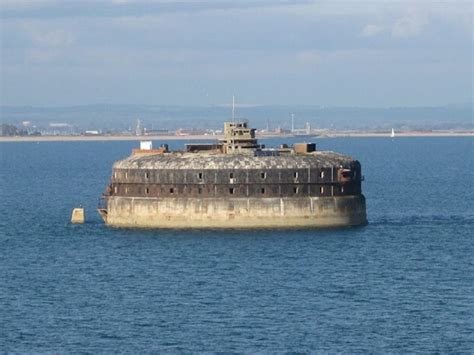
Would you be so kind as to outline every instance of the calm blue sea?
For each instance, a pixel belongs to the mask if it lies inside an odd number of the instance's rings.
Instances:
[[[97,200],[109,180],[113,161],[128,155],[135,142],[56,142],[0,144],[0,352],[198,352],[349,352],[354,353],[419,352],[474,353],[474,208],[474,138],[340,138],[316,140],[319,149],[339,151],[356,157],[361,161],[365,178],[363,189],[367,199],[369,223],[366,227],[334,230],[256,231],[160,231],[110,229],[104,226],[95,211]],[[87,209],[86,225],[70,225],[69,220],[72,208],[81,204]],[[183,142],[173,142],[171,147],[181,147]],[[270,139],[266,145],[277,144]]]

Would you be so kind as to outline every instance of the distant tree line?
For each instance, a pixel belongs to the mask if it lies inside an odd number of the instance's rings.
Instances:
[[[7,124],[1,124],[0,129],[0,136],[23,136],[28,135],[28,132],[26,130],[17,128],[16,126]]]

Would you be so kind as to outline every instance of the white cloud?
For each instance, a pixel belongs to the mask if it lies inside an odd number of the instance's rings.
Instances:
[[[26,57],[29,61],[37,63],[48,63],[58,59],[59,58],[61,54],[58,50],[54,49],[34,48],[35,49],[30,49],[26,51]]]
[[[296,59],[297,63],[302,64],[314,65],[315,64],[331,63],[337,61],[346,60],[354,56],[358,51],[350,50],[324,51],[316,50],[303,50],[296,53]]]
[[[26,22],[21,28],[24,38],[28,41],[28,45],[22,53],[27,60],[36,63],[49,63],[60,60],[63,60],[75,42],[74,36],[69,31],[56,28],[51,28],[40,23],[34,22]]]
[[[21,80],[24,70],[37,70],[30,81],[42,80],[49,81],[48,76],[88,78],[92,83],[99,76],[104,78],[104,85],[114,86],[120,79],[129,80],[138,95],[149,95],[142,85],[166,78],[168,85],[180,85],[191,80],[226,90],[226,86],[218,84],[228,80],[264,83],[282,75],[296,89],[291,94],[296,101],[308,94],[307,82],[319,82],[323,86],[336,85],[338,80],[354,75],[353,81],[374,82],[384,73],[390,78],[398,79],[393,73],[405,73],[413,68],[426,74],[427,61],[436,58],[437,69],[432,71],[452,83],[457,80],[463,83],[472,76],[472,8],[465,3],[430,2],[419,0],[357,2],[353,0],[336,1],[330,0],[307,1],[247,0],[221,0],[202,0],[202,6],[188,6],[195,0],[169,2],[170,6],[155,6],[159,1],[110,0],[84,1],[44,0],[0,0],[0,5],[18,5],[19,9],[1,14],[2,42],[1,46],[3,63],[0,75],[8,75],[16,85],[27,87],[30,82]],[[84,100],[90,97],[85,89],[79,96]],[[29,95],[48,95],[30,90]],[[412,57],[425,59],[412,64]],[[423,83],[415,83],[414,87],[423,88]],[[24,99],[19,91],[17,101]],[[18,74],[11,74],[14,67]],[[119,92],[113,92],[126,100]],[[464,94],[460,88],[457,93]]]
[[[361,35],[365,37],[370,37],[375,36],[379,34],[384,31],[384,28],[382,26],[371,24],[367,24],[363,29]]]
[[[35,31],[30,33],[30,38],[32,42],[35,46],[42,47],[64,47],[72,44],[74,41],[71,35],[70,35],[64,31],[58,30],[53,30],[51,31],[41,32]]]
[[[410,37],[419,35],[422,31],[424,27],[428,24],[428,20],[426,16],[423,16],[416,12],[413,12],[400,18],[396,21],[392,29],[392,35],[395,37]]]
[[[312,64],[319,62],[323,59],[321,54],[319,51],[311,50],[304,50],[306,51],[301,51],[297,54],[297,58],[298,62],[303,63],[314,63]]]
[[[0,0],[0,4],[1,10],[25,10],[39,8],[46,6],[53,5],[57,5],[57,0]]]

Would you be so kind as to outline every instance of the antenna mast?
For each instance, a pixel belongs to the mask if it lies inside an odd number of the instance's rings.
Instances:
[[[233,94],[232,99],[232,120],[235,124],[235,98]]]

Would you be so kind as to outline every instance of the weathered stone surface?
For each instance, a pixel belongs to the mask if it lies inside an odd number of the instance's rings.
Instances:
[[[366,223],[365,198],[361,195],[357,196],[315,198],[230,198],[226,199],[216,198],[161,198],[111,197],[108,202],[108,212],[107,225],[120,227],[161,228],[276,228],[321,227],[336,227],[360,225]]]
[[[71,221],[71,223],[76,224],[81,224],[85,222],[85,213],[84,208],[74,208],[72,212]]]
[[[349,167],[355,161],[350,157],[338,153],[323,151],[304,155],[291,154],[278,156],[254,156],[246,154],[224,154],[214,153],[201,154],[182,152],[175,152],[157,155],[139,156],[131,156],[127,158],[116,162],[113,166],[114,169],[207,169],[231,169],[235,170],[246,169],[297,169],[329,167]]]

